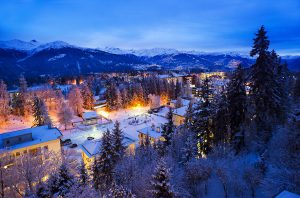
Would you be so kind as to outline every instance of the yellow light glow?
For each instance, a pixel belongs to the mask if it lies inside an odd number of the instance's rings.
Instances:
[[[95,111],[98,113],[96,114],[103,116],[103,117],[108,118],[109,116],[109,112],[101,109],[102,110],[99,109]]]
[[[136,110],[141,109],[141,105],[142,106],[140,103],[136,103],[138,104],[132,106],[131,109]]]

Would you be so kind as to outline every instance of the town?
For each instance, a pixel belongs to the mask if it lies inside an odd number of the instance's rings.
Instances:
[[[0,80],[0,198],[213,198],[300,198],[300,71],[299,4],[298,0],[248,1],[237,0],[143,1],[102,1],[65,0],[39,1],[14,0],[0,2]]]

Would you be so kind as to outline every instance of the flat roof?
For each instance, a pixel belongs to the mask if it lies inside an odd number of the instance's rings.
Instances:
[[[8,132],[0,134],[0,150],[4,150],[9,151],[26,147],[54,140],[59,139],[62,135],[62,133],[56,128],[50,128],[46,125],[42,126],[15,131]],[[3,139],[5,139],[19,136],[22,135],[27,134],[29,133],[33,134],[32,135],[32,140],[30,141],[24,142],[8,147],[4,147],[3,143]]]

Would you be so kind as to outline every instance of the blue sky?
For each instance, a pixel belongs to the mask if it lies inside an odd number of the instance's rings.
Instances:
[[[8,40],[13,39],[30,40],[35,39],[41,42],[47,42],[57,40],[62,40],[77,45],[87,47],[103,47],[107,46],[125,48],[152,48],[156,47],[206,51],[238,51],[249,52],[255,31],[263,24],[265,25],[272,44],[270,48],[274,48],[282,54],[300,54],[300,0],[169,0],[100,0],[96,1],[90,0],[21,0],[17,1],[11,0],[2,0],[0,4],[0,40]]]

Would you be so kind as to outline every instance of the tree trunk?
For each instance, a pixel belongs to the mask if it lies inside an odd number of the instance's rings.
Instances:
[[[223,183],[222,182],[224,193],[224,197],[227,198],[228,198],[227,189],[226,185]]]

